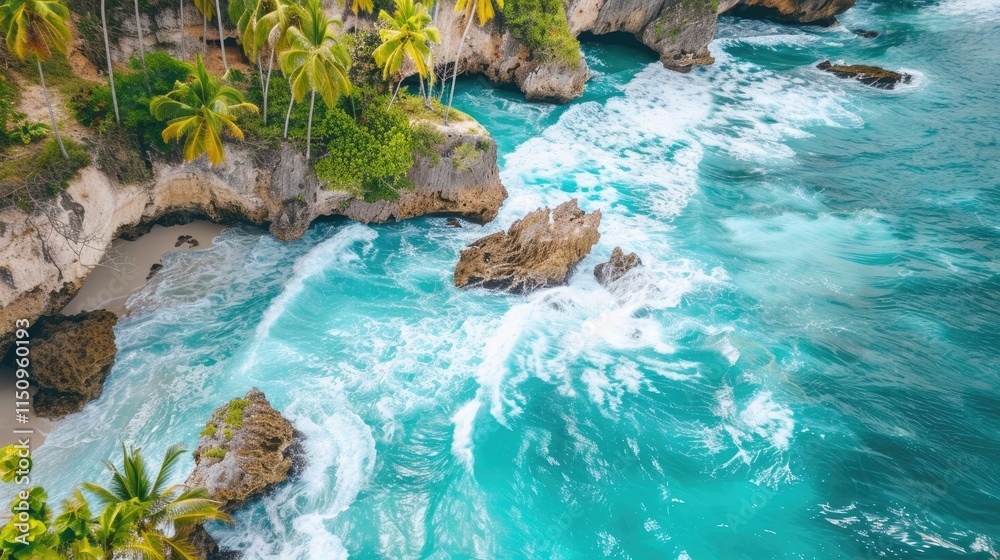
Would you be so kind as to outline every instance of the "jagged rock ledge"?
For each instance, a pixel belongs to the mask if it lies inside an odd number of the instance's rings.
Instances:
[[[634,268],[642,265],[642,262],[636,253],[625,254],[621,248],[616,246],[613,250],[609,261],[597,265],[594,269],[594,275],[598,282],[604,287],[609,288]]]
[[[553,210],[546,208],[535,210],[513,224],[506,232],[502,231],[479,239],[462,252],[454,274],[455,285],[461,288],[478,287],[515,293],[527,293],[538,289],[565,284],[574,268],[590,251],[600,238],[599,227],[601,216],[600,209],[587,214],[578,207],[577,200],[573,199],[560,205]]]
[[[911,83],[912,75],[886,70],[879,67],[867,65],[836,65],[827,60],[816,65],[818,69],[831,73],[841,78],[854,79],[867,85],[881,89],[894,89],[898,83]]]
[[[223,223],[248,223],[264,225],[279,239],[287,241],[300,238],[313,220],[321,216],[341,215],[368,224],[432,214],[455,215],[480,224],[493,219],[508,194],[500,181],[495,140],[474,121],[461,121],[441,129],[445,136],[437,162],[418,154],[408,176],[415,189],[403,192],[397,201],[365,202],[342,191],[328,190],[314,177],[303,155],[287,144],[277,149],[252,152],[242,144],[227,145],[227,164],[213,168],[202,159],[189,164],[157,163],[152,181],[141,185],[116,185],[96,167],[85,168],[63,193],[43,209],[28,213],[13,206],[0,211],[0,352],[4,348],[17,318],[33,321],[42,316],[58,313],[80,288],[88,274],[100,262],[106,247],[115,237],[138,230],[166,216],[182,213],[198,215]],[[466,143],[475,146],[475,150],[455,150]]]

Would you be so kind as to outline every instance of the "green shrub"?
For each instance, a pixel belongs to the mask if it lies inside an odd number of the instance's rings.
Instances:
[[[23,120],[25,115],[18,113],[14,113],[18,120],[14,122],[12,127],[7,130],[4,139],[5,143],[10,144],[18,144],[27,145],[36,140],[46,137],[51,129],[50,126],[42,123],[34,123]]]
[[[397,109],[386,111],[387,97],[379,95],[366,94],[354,100],[359,118],[354,118],[343,109],[331,110],[321,124],[313,132],[328,142],[328,154],[316,163],[317,177],[328,182],[331,188],[346,191],[367,201],[392,200],[398,198],[400,189],[413,189],[406,175],[413,164],[413,136],[408,119]],[[368,102],[364,107],[356,106],[362,99]]]
[[[228,428],[224,428],[223,432],[227,440],[232,439],[233,435],[232,431],[231,429],[227,427]]]
[[[441,159],[440,148],[445,144],[445,135],[435,126],[426,122],[419,122],[413,129],[413,150],[415,154],[421,155],[430,159],[432,166],[438,165]]]
[[[222,460],[226,455],[226,450],[222,448],[211,448],[204,453],[204,457],[211,458]]]
[[[90,164],[90,156],[83,146],[70,139],[63,139],[64,146],[70,158],[68,163],[63,157],[56,140],[49,140],[40,154],[35,160],[35,170],[32,176],[27,177],[29,182],[38,181],[44,186],[48,195],[53,196],[66,189],[70,180],[76,175],[78,171]]]
[[[214,436],[217,432],[217,425],[212,422],[208,422],[205,427],[200,433],[201,436],[206,436],[210,437]]]
[[[115,73],[116,87],[122,127],[136,136],[139,152],[144,153],[150,150],[163,153],[169,151],[171,147],[162,140],[163,125],[150,114],[149,104],[153,96],[165,94],[173,89],[176,81],[186,81],[191,66],[163,52],[155,52],[145,55],[148,77],[143,73],[141,63],[136,57],[129,62],[129,72],[119,72]],[[77,120],[86,126],[104,130],[116,123],[109,85],[88,85],[79,88],[70,98],[70,107],[74,110]]]
[[[244,410],[248,403],[248,401],[244,399],[235,399],[229,402],[225,417],[225,423],[231,427],[238,428],[242,426]]]
[[[564,7],[561,0],[506,0],[502,13],[504,27],[510,30],[512,35],[526,45],[534,54],[544,61],[555,61],[571,67],[576,66],[580,59],[580,42],[570,33]]]
[[[68,163],[63,157],[55,140],[50,140],[21,157],[13,158],[0,164],[0,207],[5,207],[13,204],[27,211],[38,201],[53,197],[64,191],[80,169],[90,164],[90,156],[83,146],[69,139],[64,139],[64,144],[70,159]]]
[[[455,169],[462,172],[467,172],[471,170],[474,164],[482,155],[482,151],[478,149],[477,145],[473,144],[463,143],[455,147],[452,152],[452,164]]]

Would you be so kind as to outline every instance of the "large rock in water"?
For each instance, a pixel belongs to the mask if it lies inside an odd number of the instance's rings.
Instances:
[[[883,89],[893,89],[899,83],[908,83],[913,79],[911,75],[886,70],[878,67],[866,65],[835,65],[828,60],[818,63],[817,68],[826,71],[843,78],[853,78],[867,85]]]
[[[495,233],[478,240],[462,251],[454,276],[455,285],[461,288],[476,287],[519,293],[525,293],[541,288],[565,284],[572,270],[590,251],[600,238],[598,229],[601,218],[600,210],[596,210],[588,214],[582,211],[575,199],[564,203],[552,211],[547,207],[532,212],[514,223],[508,231]]]
[[[232,512],[252,499],[261,495],[288,478],[300,454],[302,435],[293,428],[292,424],[271,406],[262,392],[255,388],[249,391],[243,399],[235,399],[216,410],[206,426],[194,455],[196,466],[186,482],[187,487],[204,487],[214,499],[221,502],[223,511]]]
[[[641,259],[634,253],[624,254],[623,250],[619,247],[614,247],[609,261],[600,264],[595,267],[594,272],[595,277],[602,286],[609,287],[624,276],[632,269],[642,264]]]
[[[101,395],[104,381],[109,373],[117,351],[114,332],[117,316],[107,310],[97,310],[70,316],[55,315],[40,320],[31,328],[31,380],[39,387],[33,398],[33,406],[36,415],[47,418],[56,418],[81,411],[85,405]]]

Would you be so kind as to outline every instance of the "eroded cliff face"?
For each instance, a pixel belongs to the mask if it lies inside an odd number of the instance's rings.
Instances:
[[[844,12],[855,4],[856,0],[721,0],[720,5],[720,13],[728,12],[751,17],[772,17],[777,20],[789,23],[828,25],[836,23],[835,16]]]
[[[715,34],[718,4],[713,0],[566,0],[566,10],[571,32],[577,35],[586,31],[598,35],[616,32],[629,33],[658,54],[665,67],[675,70],[685,72],[696,66],[711,64],[714,60],[707,48]]]
[[[108,244],[121,233],[178,212],[203,215],[218,222],[247,222],[267,226],[277,238],[287,241],[300,238],[313,220],[320,216],[341,215],[366,223],[402,219],[430,214],[457,215],[474,222],[492,221],[507,195],[498,174],[496,143],[474,120],[440,128],[446,137],[437,163],[419,155],[408,175],[415,189],[402,192],[398,200],[371,203],[352,198],[347,192],[326,189],[311,173],[303,155],[287,145],[278,149],[252,153],[239,143],[227,146],[227,164],[212,168],[203,158],[189,164],[158,163],[153,181],[142,185],[117,185],[95,167],[86,167],[61,196],[29,213],[13,207],[0,210],[0,349],[17,319],[34,319],[59,312],[78,290],[91,270],[98,265]],[[457,147],[471,143],[476,150],[467,150],[458,162]]]

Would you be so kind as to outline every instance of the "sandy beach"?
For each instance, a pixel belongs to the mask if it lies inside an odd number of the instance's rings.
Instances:
[[[129,297],[145,285],[153,266],[159,264],[163,255],[170,252],[191,251],[211,247],[213,239],[223,231],[225,227],[208,221],[198,220],[187,224],[166,227],[157,225],[148,233],[133,241],[119,239],[112,242],[101,265],[95,268],[87,278],[78,294],[63,310],[64,314],[70,315],[89,310],[106,309],[120,316],[127,312],[126,303]],[[192,241],[180,243],[179,237],[189,236]]]
[[[146,285],[152,266],[159,264],[164,254],[171,252],[201,250],[212,246],[212,240],[226,228],[211,222],[200,220],[183,225],[169,226],[153,226],[150,232],[133,241],[119,239],[112,242],[101,265],[94,269],[85,281],[80,291],[62,311],[67,315],[98,309],[106,309],[121,316],[127,313],[127,299]],[[16,442],[16,436],[11,432],[15,429],[34,429],[31,439],[32,448],[36,448],[44,442],[46,436],[57,421],[38,418],[31,412],[28,424],[17,423],[13,414],[0,416],[0,446],[5,446]],[[15,374],[13,369],[0,365],[0,402],[9,403],[12,411],[15,403]]]

